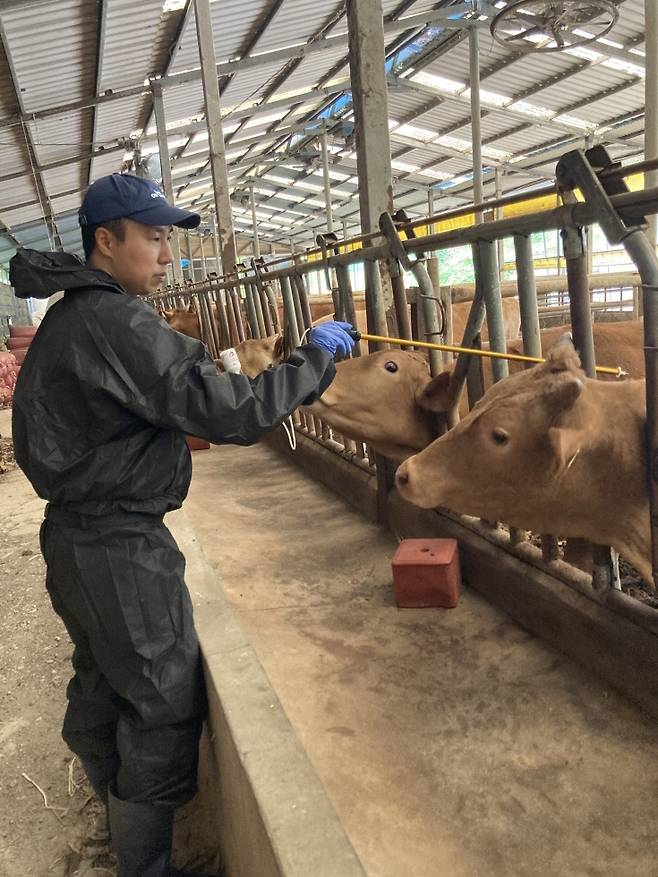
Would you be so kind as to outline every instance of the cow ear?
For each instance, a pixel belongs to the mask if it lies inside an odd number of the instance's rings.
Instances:
[[[548,352],[546,356],[545,370],[555,373],[566,371],[573,371],[581,369],[581,363],[577,352],[574,346],[572,338],[569,333],[565,333]]]
[[[548,441],[550,450],[555,462],[556,474],[560,475],[568,470],[574,462],[580,451],[582,442],[582,436],[580,430],[557,426],[548,429]]]
[[[424,387],[416,394],[416,402],[418,406],[426,410],[438,413],[448,411],[452,406],[456,398],[456,388],[451,371],[444,371],[426,383]]]
[[[285,359],[285,339],[283,335],[278,335],[275,340],[273,352],[273,356],[277,359]]]
[[[546,394],[546,400],[548,407],[553,419],[557,418],[572,408],[576,401],[580,396],[584,387],[583,383],[577,376],[564,376],[563,378],[559,378],[553,387],[549,388]]]

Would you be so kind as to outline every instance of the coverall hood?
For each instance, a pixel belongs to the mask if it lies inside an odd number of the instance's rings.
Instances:
[[[56,292],[78,290],[93,288],[105,288],[113,292],[126,294],[119,283],[103,271],[89,267],[76,255],[63,252],[41,252],[21,247],[10,261],[10,282],[17,298],[48,298]]]

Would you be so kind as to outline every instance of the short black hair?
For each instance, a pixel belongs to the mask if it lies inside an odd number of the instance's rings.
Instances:
[[[95,233],[97,229],[102,227],[109,231],[120,241],[125,240],[125,222],[124,218],[120,218],[107,221],[90,226],[82,226],[81,229],[84,253],[87,260],[89,259],[96,245],[95,237]]]

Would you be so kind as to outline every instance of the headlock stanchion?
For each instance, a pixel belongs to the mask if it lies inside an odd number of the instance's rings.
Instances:
[[[621,204],[622,210],[616,209],[608,192],[612,185],[617,193],[624,181],[604,176],[599,180],[589,160],[588,155],[603,170],[614,166],[603,147],[598,147],[588,153],[578,150],[567,153],[558,163],[556,173],[558,184],[565,190],[580,189],[610,243],[621,243],[638,268],[643,287],[647,422],[647,459],[648,463],[652,545],[652,570],[654,582],[658,586],[658,260],[655,250],[644,233],[644,217],[636,212],[623,212],[625,195],[619,194],[613,197],[616,204]]]

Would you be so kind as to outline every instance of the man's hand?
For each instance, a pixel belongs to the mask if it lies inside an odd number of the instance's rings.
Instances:
[[[344,357],[347,356],[354,346],[354,340],[347,331],[353,329],[352,325],[346,322],[334,321],[329,321],[312,328],[309,333],[308,342],[327,351],[333,358],[337,353]]]

